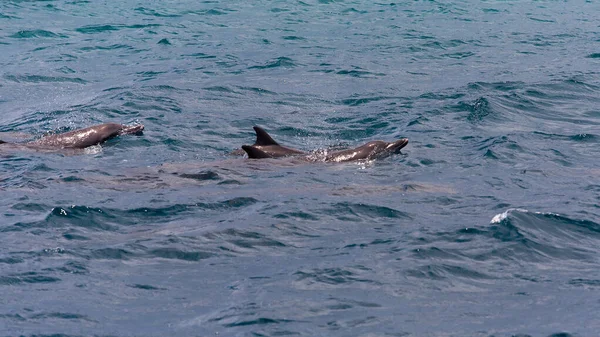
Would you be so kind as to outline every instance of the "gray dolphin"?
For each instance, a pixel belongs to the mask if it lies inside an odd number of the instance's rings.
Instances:
[[[115,123],[105,123],[71,131],[64,133],[45,136],[37,140],[25,143],[9,143],[0,140],[0,144],[4,144],[36,149],[81,149],[102,143],[117,136],[128,134],[132,134],[141,135],[144,128],[143,124],[138,125],[128,126]]]
[[[324,161],[329,162],[342,162],[362,160],[370,160],[383,158],[397,153],[408,144],[408,138],[403,138],[394,142],[376,141],[372,141],[356,148],[333,152],[325,155]],[[243,145],[242,148],[247,154],[249,158],[255,159],[285,157],[286,156],[303,155],[305,159],[313,161],[319,160],[315,154],[308,154],[305,152],[281,146],[270,137],[266,131],[259,127],[255,126],[254,129],[257,134],[257,142],[253,145]]]
[[[305,155],[309,154],[303,151],[283,146],[276,142],[265,130],[257,126],[252,127],[256,133],[256,142],[252,145],[246,145],[242,146],[243,151],[236,150],[231,153],[237,155],[243,155],[245,150],[246,154],[248,151],[243,147],[251,147],[259,151],[254,151],[258,157],[254,158],[275,158],[299,155]],[[266,155],[266,157],[259,157],[263,155]],[[258,152],[265,153],[260,155]]]

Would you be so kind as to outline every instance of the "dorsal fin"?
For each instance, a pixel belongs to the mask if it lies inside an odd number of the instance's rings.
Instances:
[[[256,159],[268,158],[272,158],[272,156],[265,152],[253,146],[245,145],[243,145],[242,148],[247,154],[249,158]]]
[[[255,131],[257,136],[256,141],[254,145],[266,146],[269,145],[280,145],[275,141],[274,141],[270,135],[263,129],[257,126],[252,127]]]

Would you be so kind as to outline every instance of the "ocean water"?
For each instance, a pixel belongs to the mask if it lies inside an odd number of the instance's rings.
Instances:
[[[354,1],[332,0],[278,1],[167,1],[5,0],[0,3],[0,139],[20,141],[106,122],[144,123],[145,135],[120,137],[81,153],[0,150],[0,336],[544,336],[598,336],[600,323],[600,3],[594,1]],[[377,161],[341,164],[249,159],[229,155],[243,144],[254,143],[253,125],[260,125],[282,144],[305,150],[345,148],[376,140],[411,139],[401,154]]]

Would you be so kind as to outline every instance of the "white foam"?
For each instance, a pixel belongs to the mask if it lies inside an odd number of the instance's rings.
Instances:
[[[508,217],[509,213],[513,212],[514,211],[524,213],[529,213],[529,211],[525,209],[515,208],[511,208],[500,214],[495,215],[490,222],[491,224],[499,223]],[[558,213],[546,212],[533,212],[534,214],[547,215],[559,216],[559,214]]]
[[[508,217],[509,213],[516,211],[524,213],[528,213],[529,211],[524,209],[512,208],[511,208],[500,214],[495,215],[490,222],[491,224],[499,223]]]

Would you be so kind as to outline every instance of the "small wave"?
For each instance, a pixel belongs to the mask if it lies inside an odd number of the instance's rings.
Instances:
[[[57,34],[50,31],[42,30],[22,30],[9,36],[9,37],[14,38],[26,39],[29,38],[66,38],[69,36],[62,34]]]
[[[407,213],[388,207],[362,203],[353,203],[346,202],[334,204],[331,208],[324,209],[322,213],[329,215],[334,215],[337,219],[345,221],[360,221],[363,219],[367,219],[370,221],[376,221],[376,219],[412,219],[412,217]]]
[[[267,63],[267,64],[260,66],[252,66],[247,69],[264,69],[277,68],[281,67],[288,68],[295,67],[296,65],[292,59],[285,57],[280,57],[276,59]]]
[[[159,17],[166,17],[168,18],[179,17],[183,16],[180,14],[174,14],[162,12],[153,9],[142,7],[138,7],[133,10],[144,15]]]
[[[7,80],[12,81],[18,83],[24,82],[29,83],[48,83],[63,82],[67,82],[79,84],[85,84],[88,82],[80,78],[76,78],[55,76],[31,75],[6,75],[3,77]]]
[[[297,278],[295,282],[300,288],[309,289],[320,288],[324,286],[329,287],[335,287],[339,289],[339,286],[361,283],[366,283],[374,285],[378,285],[380,283],[366,276],[372,271],[368,268],[361,266],[356,266],[352,267],[318,269],[306,270],[301,270],[294,273]]]
[[[514,211],[520,212],[527,213],[528,211],[524,209],[512,208],[514,209],[509,209],[506,211],[502,213],[495,215],[490,222],[490,223],[495,224],[499,223],[507,218],[510,213]]]
[[[340,75],[344,75],[353,77],[362,78],[369,78],[385,76],[387,75],[383,73],[376,73],[368,71],[362,70],[353,69],[351,70],[341,70],[336,72],[336,74]]]
[[[151,285],[143,284],[135,284],[131,285],[126,285],[132,288],[134,288],[144,290],[167,290],[166,288],[156,287]]]
[[[147,28],[160,27],[160,24],[148,24],[142,25],[144,24],[124,25],[112,25],[89,25],[78,28],[74,30],[83,34],[96,34],[105,32],[116,31],[123,29],[138,29]]]
[[[518,258],[522,260],[531,260],[535,261],[546,260],[577,260],[583,263],[594,259],[597,244],[600,239],[600,224],[586,220],[575,220],[555,213],[545,212],[533,212],[523,209],[511,209],[496,215],[492,218],[488,234],[493,238],[511,245],[511,247],[505,247],[506,258]]]
[[[54,277],[43,275],[33,272],[27,272],[29,273],[17,274],[9,276],[0,276],[0,285],[18,285],[38,283],[51,283],[60,282],[61,279]]]

